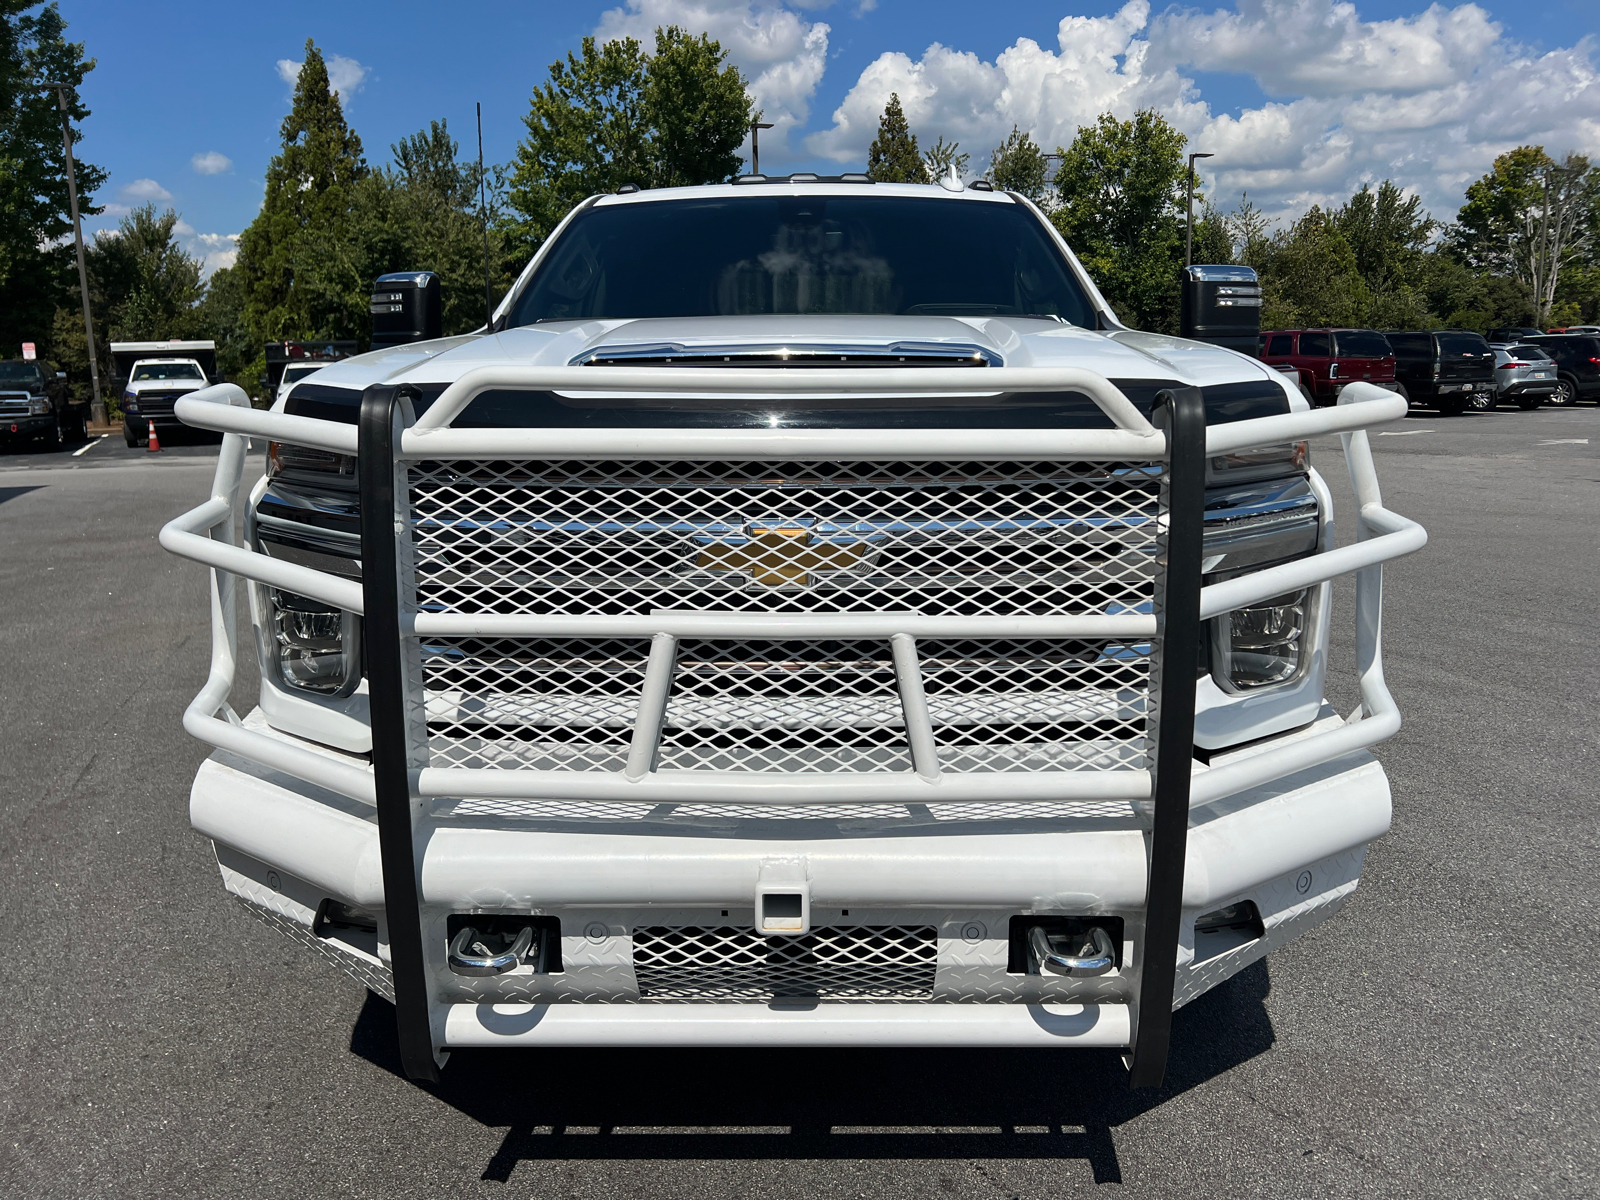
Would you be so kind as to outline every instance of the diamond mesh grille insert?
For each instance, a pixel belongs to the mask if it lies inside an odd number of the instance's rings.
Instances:
[[[418,602],[424,611],[644,615],[660,607],[773,612],[917,611],[929,615],[1093,613],[1149,599],[1160,473],[1155,465],[1067,463],[909,463],[767,462],[705,463],[685,462],[423,462],[410,468]]]
[[[630,744],[649,647],[646,639],[429,639],[421,648],[432,765],[439,767],[508,767],[550,770],[622,770]]]
[[[785,998],[914,1000],[931,998],[936,973],[937,935],[934,926],[865,926],[816,929],[806,936],[766,938],[749,929],[726,927],[637,928],[633,934],[633,961],[641,999],[727,1001]]]
[[[691,641],[681,644],[659,750],[661,768],[786,771],[906,771],[911,765],[891,654],[888,642],[753,642]]]
[[[410,471],[416,602],[423,612],[642,616],[662,608],[784,613],[905,612],[978,617],[1150,611],[1161,467],[1093,463],[695,462],[597,463],[424,462]],[[680,642],[655,769],[786,772],[906,772],[912,768],[892,654],[885,640],[773,641],[707,638]],[[922,640],[917,645],[939,761],[949,771],[1105,770],[1145,766],[1144,730],[1150,646],[1083,641]],[[619,772],[625,767],[649,652],[646,638],[427,638],[421,649],[432,766]]]

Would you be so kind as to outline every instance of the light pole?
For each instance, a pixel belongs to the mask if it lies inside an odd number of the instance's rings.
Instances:
[[[752,147],[752,174],[760,175],[759,160],[759,149],[758,134],[760,129],[769,129],[774,127],[773,123],[765,123],[753,120],[750,124]]]
[[[1193,194],[1195,186],[1195,172],[1194,163],[1197,158],[1209,158],[1215,156],[1211,153],[1197,152],[1188,155],[1188,185],[1186,201],[1187,214],[1186,219],[1186,267],[1192,263],[1192,254]]]
[[[61,112],[70,209],[73,223],[85,328],[87,352],[92,390],[91,419],[102,426],[108,422],[108,412],[101,395],[90,305],[85,256],[77,198],[67,95],[72,86],[64,83],[45,83],[38,86],[55,90]]]

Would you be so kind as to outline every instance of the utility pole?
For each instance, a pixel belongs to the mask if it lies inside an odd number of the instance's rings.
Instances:
[[[61,83],[47,83],[39,85],[56,91],[61,114],[70,208],[74,229],[76,252],[85,325],[87,351],[92,390],[91,418],[94,423],[102,425],[108,423],[108,410],[101,395],[94,335],[93,331],[85,256],[76,188],[67,96],[72,85]]]
[[[1197,158],[1209,158],[1215,156],[1210,153],[1196,152],[1188,155],[1188,185],[1186,199],[1186,267],[1192,263],[1193,194],[1195,187],[1195,169],[1194,165]]]
[[[765,123],[753,120],[750,125],[752,148],[752,174],[760,175],[758,134],[760,129],[769,129],[774,127],[773,123]]]

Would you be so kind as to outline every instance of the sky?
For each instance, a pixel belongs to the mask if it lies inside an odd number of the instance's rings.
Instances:
[[[1224,210],[1247,197],[1271,216],[1294,216],[1313,203],[1339,204],[1363,183],[1393,178],[1443,220],[1454,216],[1464,188],[1506,150],[1526,142],[1600,158],[1600,0],[1420,4],[1415,0],[1243,0],[1193,7],[1150,0],[1011,0],[999,5],[960,0],[623,0],[619,3],[482,0],[471,7],[403,0],[221,5],[184,0],[59,0],[71,37],[98,63],[82,93],[91,111],[78,152],[111,174],[85,231],[114,228],[118,216],[149,200],[179,213],[181,241],[211,269],[232,264],[237,235],[256,214],[307,37],[315,39],[370,163],[388,162],[392,143],[442,117],[467,154],[476,152],[475,103],[482,103],[485,159],[503,164],[513,157],[532,90],[584,36],[650,38],[656,27],[674,24],[720,39],[773,129],[762,133],[761,156],[765,172],[860,170],[889,92],[898,92],[918,141],[958,140],[978,172],[1014,124],[1052,150],[1102,113],[1155,108],[1213,158],[1202,165],[1207,189]]]

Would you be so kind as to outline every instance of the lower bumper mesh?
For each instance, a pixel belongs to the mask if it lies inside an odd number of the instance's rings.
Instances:
[[[763,937],[749,928],[721,927],[638,927],[633,934],[633,962],[641,1000],[739,1001],[781,999],[852,1000],[923,1000],[932,998],[937,962],[937,934],[934,926],[867,926],[818,929],[799,937]]]

